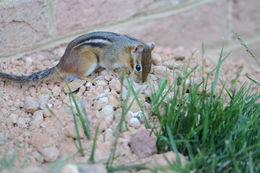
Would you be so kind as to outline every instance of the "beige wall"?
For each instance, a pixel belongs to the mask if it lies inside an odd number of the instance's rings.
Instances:
[[[241,48],[232,36],[232,32],[238,32],[252,48],[256,55],[260,56],[260,0],[151,0],[0,0],[0,59],[18,57],[27,53],[38,51],[45,48],[49,48],[62,43],[66,43],[78,35],[95,30],[103,30],[112,31],[129,34],[147,41],[152,41],[159,45],[169,47],[183,46],[187,48],[199,48],[203,42],[209,51],[219,50],[224,40],[226,49],[234,50],[236,57],[247,56],[241,52]]]

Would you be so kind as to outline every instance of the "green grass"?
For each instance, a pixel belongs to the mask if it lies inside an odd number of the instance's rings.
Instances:
[[[28,166],[28,156],[26,155],[21,159],[23,160],[17,163],[17,147],[16,147],[12,150],[11,150],[12,152],[8,154],[6,153],[4,153],[4,154],[0,156],[0,172],[5,171],[12,171],[10,170],[15,171],[13,170],[18,171],[20,169],[24,168]],[[10,150],[5,150],[8,151]]]
[[[209,75],[214,75],[215,79],[210,83],[207,76],[201,83],[192,82],[189,86],[185,82],[196,69],[196,67],[189,71],[184,67],[182,76],[171,84],[165,79],[161,82],[159,89],[150,97],[152,102],[151,107],[153,115],[157,117],[160,123],[160,129],[156,128],[155,133],[157,137],[157,147],[161,153],[170,150],[181,153],[188,157],[189,163],[187,167],[178,171],[183,172],[187,172],[191,171],[200,172],[260,172],[260,119],[260,93],[253,93],[248,86],[244,85],[237,89],[227,89],[224,84],[220,92],[215,90],[219,80],[219,73],[222,63],[228,55],[224,56],[222,50],[220,55],[218,64]],[[171,91],[175,94],[168,102],[166,99]],[[169,169],[173,169],[179,166],[177,163],[174,167],[169,165]]]
[[[12,169],[15,165],[16,157],[17,159],[17,153],[15,149],[12,153],[12,155],[8,155],[4,154],[6,155],[0,157],[0,172],[4,170],[8,170]]]

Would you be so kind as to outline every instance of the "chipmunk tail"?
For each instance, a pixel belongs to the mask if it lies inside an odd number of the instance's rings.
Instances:
[[[56,70],[56,67],[54,67],[41,71],[30,74],[32,75],[26,76],[20,76],[4,73],[0,72],[0,78],[2,78],[18,82],[31,82],[36,81],[38,80],[46,77],[53,74]]]

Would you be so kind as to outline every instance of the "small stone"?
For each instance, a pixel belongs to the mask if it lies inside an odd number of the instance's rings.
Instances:
[[[23,137],[30,137],[32,134],[32,132],[28,130],[25,130],[23,133]]]
[[[32,64],[33,61],[31,57],[27,57],[25,60],[27,64]]]
[[[38,110],[40,105],[39,104],[34,98],[26,98],[25,102],[24,103],[24,107],[25,111],[29,113],[33,113]]]
[[[23,128],[27,128],[28,126],[27,122],[26,124],[26,119],[22,117],[20,117],[17,122],[18,127]]]
[[[50,103],[48,103],[47,106],[48,108],[52,108],[54,106]]]
[[[109,94],[108,97],[108,102],[112,105],[114,106],[112,107],[118,108],[120,106],[119,97],[115,94]]]
[[[67,165],[61,169],[61,173],[79,173],[77,166],[72,164],[69,164]]]
[[[100,114],[101,113],[102,118],[106,121],[110,123],[112,123],[112,122],[114,118],[114,113],[113,106],[111,105],[107,105],[101,110]]]
[[[10,115],[10,119],[11,119],[13,124],[16,124],[18,120],[18,115],[16,114],[12,114]]]
[[[104,103],[108,103],[108,97],[103,97],[99,99],[99,101]]]
[[[104,92],[96,96],[97,101],[98,100],[104,97],[107,97],[108,93],[109,92]]]
[[[159,54],[153,53],[152,56],[152,63],[155,65],[161,65],[162,59],[161,55]]]
[[[30,124],[32,124],[30,125],[34,128],[39,128],[41,123],[43,122],[43,111],[36,111],[33,115],[33,119]]]
[[[57,95],[58,97],[61,92],[61,88],[57,86],[54,86],[52,90],[53,96],[57,97]]]
[[[50,95],[42,95],[39,97],[39,101],[40,109],[42,109],[46,108],[47,102],[48,104],[49,96]]]
[[[136,118],[134,118],[134,117],[130,119],[129,122],[128,122],[130,126],[136,129],[140,127],[141,125],[140,121]]]
[[[44,133],[33,133],[29,141],[29,143],[33,146],[38,150],[41,150],[42,148],[50,146],[54,144],[55,142],[55,140],[50,136]]]
[[[94,107],[96,110],[100,110],[105,106],[108,104],[99,100],[95,100],[97,101],[94,101]]]
[[[81,86],[78,92],[78,93],[80,96],[85,94],[83,93],[86,91],[86,87],[84,85],[82,86]]]
[[[98,86],[107,86],[109,84],[104,80],[97,80],[96,82]]]
[[[115,78],[113,78],[109,83],[111,89],[117,91],[115,92],[119,92],[121,88],[121,85],[119,80]]]
[[[87,82],[85,85],[85,87],[91,87],[92,85],[92,83],[91,82]]]
[[[45,161],[50,162],[57,160],[57,159],[59,156],[60,152],[55,146],[51,146],[51,147],[44,148],[41,152],[43,156]]]
[[[114,131],[110,128],[107,128],[104,133],[104,141],[112,141],[110,140],[114,139],[113,132]]]
[[[108,81],[111,81],[112,77],[109,75],[104,75],[104,79]]]
[[[130,146],[133,152],[140,158],[148,157],[156,153],[157,153],[156,142],[156,137],[152,136],[149,135],[151,134],[147,131],[145,130],[141,130],[135,133],[135,134],[131,136],[130,141]]]
[[[185,56],[174,56],[174,59],[177,61],[181,61],[185,60]]]

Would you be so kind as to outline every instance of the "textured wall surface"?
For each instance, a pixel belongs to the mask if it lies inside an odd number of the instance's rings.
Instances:
[[[208,50],[218,50],[224,42],[227,48],[234,51],[234,56],[247,56],[240,49],[239,43],[233,38],[233,32],[238,32],[241,36],[252,48],[256,55],[260,55],[260,51],[257,46],[260,42],[260,0],[254,0],[247,1],[243,0],[133,0],[129,1],[117,0],[30,0],[2,0],[0,3],[0,59],[18,57],[27,53],[34,52],[46,48],[52,47],[61,43],[66,43],[79,35],[95,30],[103,30],[112,31],[129,34],[146,41],[152,41],[161,46],[172,47],[183,46],[187,48],[199,48],[203,42]]]

